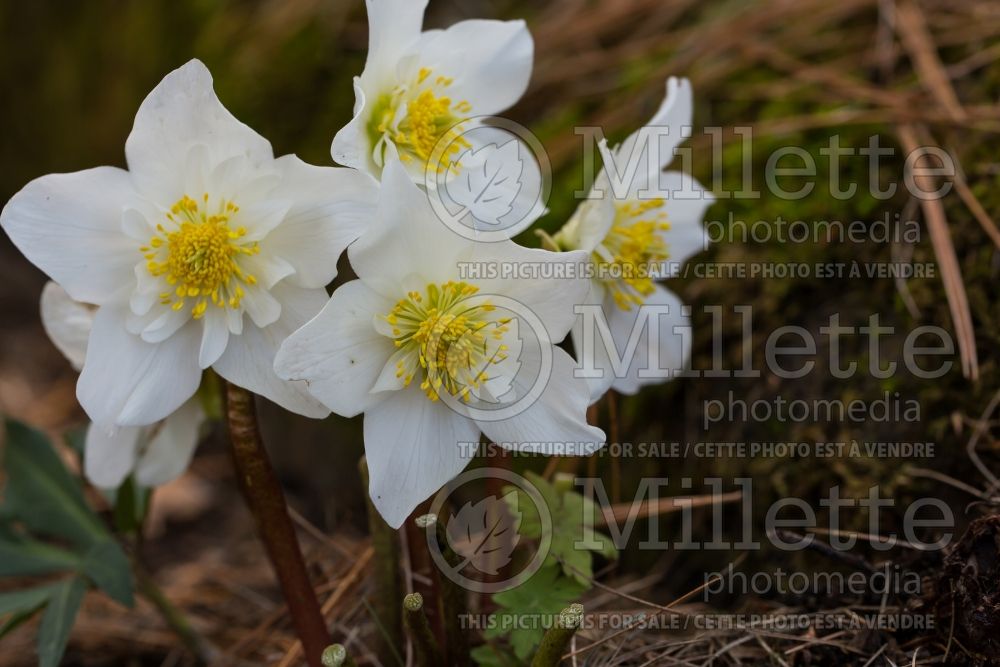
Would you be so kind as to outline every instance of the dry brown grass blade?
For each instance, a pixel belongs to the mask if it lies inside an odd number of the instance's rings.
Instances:
[[[950,234],[944,207],[940,198],[921,199],[921,205],[939,265],[958,344],[963,375],[974,382],[979,376],[978,359],[970,309],[960,268]],[[911,124],[902,124],[897,132],[906,153],[922,152],[923,148],[918,139],[921,129]],[[933,192],[936,188],[933,177],[918,173],[914,175],[914,184],[923,192]]]
[[[616,503],[604,509],[598,520],[606,526],[612,520],[618,522],[634,519],[638,519],[661,515],[679,511],[685,508],[694,508],[739,501],[743,496],[743,491],[736,490],[719,495],[709,494],[699,496],[675,497],[662,498],[637,504],[633,502]]]
[[[835,67],[809,63],[795,57],[771,44],[760,42],[745,42],[742,47],[744,53],[757,58],[776,70],[787,72],[801,81],[821,86],[825,92],[836,90],[844,100],[862,101],[891,108],[905,108],[910,102],[908,94],[903,92],[881,89],[854,78]]]
[[[373,556],[374,550],[370,545],[364,551],[349,571],[338,584],[331,594],[323,603],[321,611],[328,624],[330,615],[347,591],[360,579],[361,575]],[[296,641],[278,664],[278,667],[290,667],[300,661],[302,650],[301,642]]]
[[[968,120],[968,111],[963,107],[953,86],[947,70],[938,55],[937,49],[923,13],[919,7],[910,0],[901,4],[897,10],[896,27],[922,82],[944,110],[956,121],[961,122]],[[1000,231],[964,180],[963,175],[959,174],[953,179],[958,194],[995,245],[1000,246]]]
[[[960,121],[965,120],[966,115],[939,56],[922,10],[911,0],[907,0],[898,4],[896,10],[896,26],[900,37],[923,83],[938,102],[954,119]]]
[[[969,379],[978,380],[978,364],[972,320],[961,272],[951,239],[944,207],[939,198],[921,200],[933,246],[941,268],[942,277],[958,341],[963,373]],[[957,121],[964,121],[969,116],[961,104],[941,61],[923,13],[912,0],[908,0],[897,5],[896,25],[898,33],[923,84],[947,113]],[[902,124],[897,132],[907,153],[921,151],[920,137],[928,135],[925,129],[913,124]],[[935,190],[934,178],[921,174],[914,177],[916,185],[926,192]]]

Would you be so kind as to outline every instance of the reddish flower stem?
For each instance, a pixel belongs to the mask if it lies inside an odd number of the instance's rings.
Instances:
[[[322,667],[321,656],[326,647],[331,644],[330,636],[305,565],[296,534],[288,512],[283,492],[264,448],[257,421],[253,395],[245,389],[226,382],[226,414],[234,464],[244,498],[256,522],[258,531],[281,587],[296,632],[302,644],[309,667]]]

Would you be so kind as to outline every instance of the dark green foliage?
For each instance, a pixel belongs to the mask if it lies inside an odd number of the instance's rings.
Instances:
[[[17,577],[59,574],[63,576],[57,581],[0,594],[0,637],[38,612],[44,609],[38,632],[39,663],[44,667],[54,667],[59,664],[75,618],[87,589],[94,586],[125,606],[133,605],[133,583],[128,558],[113,536],[86,503],[80,481],[70,474],[45,436],[19,422],[7,421],[3,463],[6,479],[0,521],[0,576]]]
[[[564,576],[557,565],[546,563],[530,578],[519,586],[493,595],[493,600],[502,610],[492,616],[485,636],[490,639],[506,636],[516,656],[523,660],[531,656],[544,634],[548,626],[554,623],[560,611],[575,601],[586,591],[587,587],[574,579]],[[476,654],[486,654],[483,650]]]

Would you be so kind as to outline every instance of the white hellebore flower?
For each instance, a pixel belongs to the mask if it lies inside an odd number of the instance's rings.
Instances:
[[[612,152],[602,145],[605,165],[597,178],[590,198],[583,203],[553,239],[561,249],[588,251],[592,259],[593,276],[586,304],[600,304],[605,319],[592,322],[581,316],[572,329],[575,350],[586,375],[597,372],[601,377],[588,377],[593,401],[612,388],[624,394],[635,394],[641,386],[664,381],[685,365],[690,353],[690,319],[682,311],[683,304],[677,296],[654,281],[669,274],[708,243],[702,222],[705,210],[715,200],[695,179],[681,172],[663,170],[673,157],[674,149],[685,139],[682,130],[692,124],[692,93],[688,80],[669,78],[665,100],[646,127],[634,133]],[[620,188],[616,191],[608,170],[613,168]],[[585,322],[596,326],[584,335]]]
[[[449,168],[449,163],[477,150],[478,137],[464,134],[477,123],[474,117],[494,115],[513,105],[526,89],[532,69],[533,41],[523,21],[465,20],[442,30],[421,31],[427,0],[366,0],[369,20],[369,49],[364,71],[354,82],[356,99],[353,120],[338,132],[332,144],[332,157],[340,164],[365,170],[378,178],[387,159],[386,148],[391,144],[415,182],[425,183],[425,169],[438,174]]]
[[[85,473],[92,483],[101,488],[111,489],[118,488],[130,474],[134,474],[136,482],[143,487],[160,486],[180,476],[188,467],[199,439],[199,430],[207,418],[197,397],[191,397],[175,412],[155,424],[138,427],[107,427],[91,423],[86,434],[84,457]],[[73,300],[59,284],[50,281],[43,290],[41,298],[41,316],[44,329],[54,344],[78,372],[83,366],[96,308]]]
[[[98,307],[76,393],[93,422],[109,426],[147,426],[177,411],[197,391],[204,368],[212,367],[226,380],[260,394],[293,411],[318,418],[329,413],[298,385],[280,380],[272,369],[278,343],[319,311],[328,298],[324,286],[334,278],[336,258],[368,225],[377,186],[369,176],[352,170],[314,167],[291,155],[275,159],[269,142],[232,116],[214,94],[210,73],[195,59],[166,76],[141,104],[125,148],[129,170],[106,167],[36,178],[12,198],[0,214],[0,225],[26,257],[63,287],[72,299]]]
[[[566,304],[581,301],[588,288],[586,280],[575,278],[549,281],[506,279],[462,280],[459,270],[463,263],[548,265],[555,275],[575,276],[572,264],[586,263],[585,253],[558,253],[523,248],[511,242],[477,243],[462,238],[436,219],[426,194],[413,183],[398,160],[390,159],[384,171],[376,219],[371,230],[348,249],[348,256],[359,278],[338,288],[319,315],[287,339],[277,354],[276,369],[283,378],[307,381],[310,392],[334,412],[347,417],[364,412],[364,442],[370,474],[370,496],[388,524],[398,528],[417,505],[462,471],[475,454],[481,433],[505,448],[585,456],[604,444],[604,432],[585,423],[589,396],[586,383],[573,377],[574,362],[568,354],[552,344],[566,337],[575,317]],[[514,405],[537,386],[543,386],[537,398],[501,418],[490,419],[473,407],[491,399]],[[539,343],[538,351],[523,341],[528,317],[511,317],[499,302],[520,304],[543,324],[532,330]],[[544,385],[532,381],[522,369],[539,367],[537,356],[551,359],[551,373]]]

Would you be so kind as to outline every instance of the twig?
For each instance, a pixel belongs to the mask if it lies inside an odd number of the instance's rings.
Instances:
[[[789,667],[788,662],[781,657],[764,639],[764,638],[758,635],[754,635],[757,641],[770,657],[784,667]]]
[[[870,667],[875,661],[887,648],[889,644],[883,644],[864,664],[862,667]]]
[[[922,477],[939,481],[987,502],[994,502],[995,499],[984,492],[968,484],[938,471],[929,469],[913,467],[907,467],[904,472],[911,476]]]
[[[308,664],[312,667],[322,667],[321,655],[330,643],[330,637],[309,577],[293,525],[288,513],[284,495],[263,445],[258,426],[252,393],[228,382],[226,388],[226,411],[233,459],[243,496],[255,520],[258,531],[281,587],[296,632],[303,644]]]

